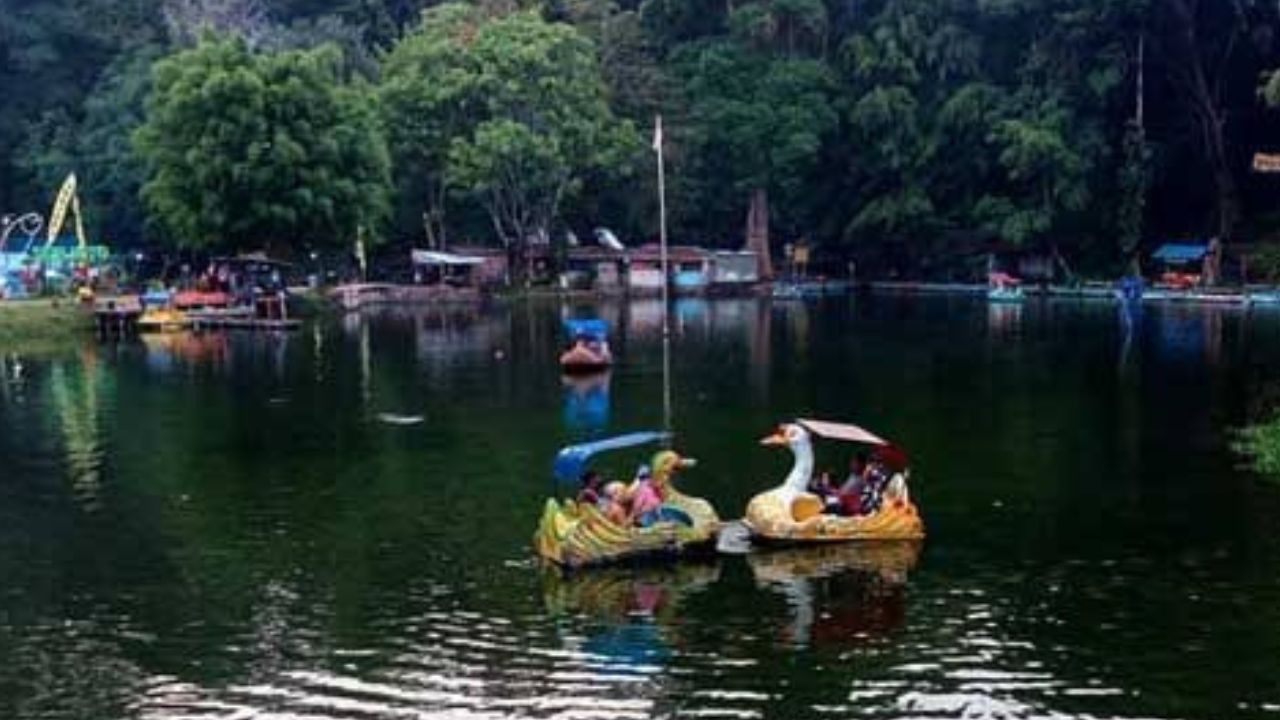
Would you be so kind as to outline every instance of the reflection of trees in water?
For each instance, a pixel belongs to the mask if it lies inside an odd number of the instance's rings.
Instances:
[[[101,435],[101,394],[112,392],[114,384],[110,373],[98,363],[95,349],[88,345],[81,353],[78,362],[56,360],[51,363],[48,386],[65,455],[66,471],[75,496],[86,509],[96,509],[100,499],[104,450]]]
[[[812,340],[812,327],[811,309],[808,303],[802,302],[779,302],[772,305],[773,312],[778,316],[783,335],[784,345],[790,352],[792,357],[796,360],[809,356]]]
[[[626,326],[628,338],[632,340],[648,341],[660,341],[662,336],[662,329],[664,308],[661,299],[644,298],[646,299],[634,299],[627,303],[626,312]]]
[[[990,302],[987,309],[988,325],[988,337],[992,340],[1009,340],[1018,336],[1021,330],[1023,307],[1023,303],[1012,303]]]
[[[899,630],[905,624],[905,590],[908,574],[916,565],[922,545],[917,542],[848,542],[753,553],[747,559],[757,583],[784,596],[791,608],[791,620],[781,631],[781,636],[789,643],[798,647],[840,648],[858,644]]]
[[[1159,352],[1166,358],[1202,361],[1208,367],[1218,367],[1222,361],[1225,315],[1230,312],[1242,321],[1244,316],[1239,311],[1224,307],[1189,304],[1170,304],[1162,307],[1155,324],[1157,330],[1156,341]]]

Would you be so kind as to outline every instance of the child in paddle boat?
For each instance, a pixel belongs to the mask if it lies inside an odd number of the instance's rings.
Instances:
[[[578,503],[583,504],[598,505],[601,499],[601,487],[602,481],[599,473],[593,470],[589,470],[582,475],[581,480],[581,489],[576,498]]]
[[[859,514],[871,515],[878,511],[882,504],[884,491],[891,477],[890,471],[879,458],[873,457],[867,464],[863,477],[864,482],[859,504]]]
[[[640,527],[647,527],[658,520],[658,511],[662,504],[662,499],[658,490],[652,482],[651,473],[648,466],[642,465],[638,470],[629,494],[631,503],[630,514],[631,522]]]
[[[627,525],[630,521],[630,513],[627,503],[627,492],[626,487],[622,482],[612,481],[603,486],[597,507],[612,523],[619,525]]]

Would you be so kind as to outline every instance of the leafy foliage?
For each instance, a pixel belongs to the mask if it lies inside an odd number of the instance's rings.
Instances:
[[[1236,452],[1249,458],[1252,466],[1259,473],[1274,478],[1280,479],[1280,413],[1264,421],[1239,430],[1233,447]]]
[[[387,57],[382,88],[397,155],[406,161],[407,176],[421,178],[436,203],[443,203],[442,188],[449,187],[481,203],[487,210],[495,232],[507,247],[520,247],[532,237],[547,236],[564,197],[578,190],[584,174],[596,169],[624,167],[640,145],[631,123],[616,120],[607,103],[605,87],[593,47],[587,39],[567,24],[551,23],[528,11],[491,18],[464,4],[444,5],[425,14],[422,27]]]
[[[340,53],[334,48],[266,54],[252,53],[242,40],[206,40],[157,64],[145,123],[134,136],[149,173],[142,193],[151,212],[183,244],[237,249],[349,243],[362,228],[374,228],[386,213],[389,160],[368,90],[362,83],[339,83]]]
[[[989,242],[1058,247],[1067,256],[1096,258],[1109,271],[1160,237],[1275,230],[1274,184],[1246,167],[1253,151],[1275,151],[1273,104],[1280,102],[1280,32],[1275,2],[1176,0],[664,0],[326,0],[9,0],[0,16],[0,205],[4,213],[46,208],[60,177],[76,170],[92,235],[117,243],[149,238],[228,247],[336,242],[360,225],[372,228],[395,207],[393,235],[444,240],[447,233],[489,236],[515,246],[558,225],[609,225],[629,236],[654,234],[652,162],[634,129],[664,117],[673,237],[736,246],[748,200],[767,197],[773,229],[838,247],[874,272],[877,259],[911,273]],[[1139,42],[1146,46],[1144,124],[1136,124]],[[394,195],[385,189],[394,160]]]

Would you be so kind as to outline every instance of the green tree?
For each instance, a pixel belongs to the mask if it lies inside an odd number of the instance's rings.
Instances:
[[[674,59],[690,109],[692,172],[698,175],[697,200],[682,203],[687,207],[698,207],[722,224],[736,211],[748,206],[748,242],[766,258],[768,253],[768,227],[777,224],[799,233],[806,224],[796,211],[823,146],[824,137],[835,128],[838,117],[831,104],[835,84],[827,66],[819,60],[788,52],[794,47],[791,33],[784,34],[784,50],[774,51],[767,46],[774,38],[763,33],[757,7],[748,5],[737,10],[731,19],[740,34],[683,46]],[[770,210],[775,204],[782,212],[770,218]]]
[[[421,212],[425,234],[431,247],[443,247],[447,239],[448,163],[451,145],[482,118],[484,110],[477,95],[476,70],[469,46],[483,17],[473,8],[460,3],[451,3],[426,11],[418,28],[393,47],[383,60],[378,93],[391,150],[395,163],[401,203],[413,215]]]
[[[157,41],[161,32],[152,0],[10,0],[0,15],[0,212],[38,210],[45,213],[56,187],[47,185],[47,176],[79,169],[85,181],[96,176],[96,168],[81,168],[71,143],[84,119],[86,97],[102,90],[104,74],[119,70],[116,57]],[[64,160],[73,164],[45,171]],[[62,136],[63,141],[53,145],[54,136]],[[45,149],[51,153],[46,159],[39,155]]]
[[[178,244],[232,249],[265,248],[279,250],[309,244],[346,244],[362,230],[373,230],[386,216],[390,164],[370,90],[360,82],[344,84],[339,76],[340,52],[333,48],[265,54],[251,52],[242,40],[204,39],[195,47],[162,60],[155,66],[154,86],[147,104],[147,120],[134,137],[149,172],[142,194],[150,210]]]
[[[483,205],[497,236],[510,251],[520,251],[531,238],[548,235],[564,198],[580,188],[584,175],[600,168],[625,168],[640,144],[631,124],[615,118],[606,101],[605,88],[592,44],[570,25],[548,22],[528,11],[494,17],[461,5],[448,5],[424,14],[423,27],[403,41],[387,58],[382,88],[388,123],[398,155],[409,163],[405,174],[426,179],[430,202],[442,203],[441,188],[448,188]]]
[[[63,113],[46,115],[42,122],[31,128],[28,143],[18,155],[18,165],[28,171],[38,185],[52,193],[70,170],[77,172],[81,184],[79,193],[85,217],[86,231],[92,241],[113,245],[138,240],[143,233],[145,218],[138,196],[145,176],[145,170],[131,142],[131,135],[143,122],[145,99],[150,87],[151,65],[162,51],[156,45],[146,45],[118,55],[83,103],[83,117],[78,121]]]

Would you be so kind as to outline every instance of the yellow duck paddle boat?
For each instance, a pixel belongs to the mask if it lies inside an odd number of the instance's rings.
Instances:
[[[534,539],[535,548],[541,557],[560,566],[572,568],[613,563],[654,556],[675,556],[713,547],[721,523],[714,509],[706,500],[681,494],[671,482],[677,470],[693,466],[694,461],[667,449],[654,455],[651,464],[651,481],[661,501],[659,508],[642,525],[612,520],[595,504],[570,499],[560,502],[553,498],[547,500]],[[668,439],[669,435],[658,432],[639,432],[563,449],[557,456],[554,468],[556,479],[563,483],[577,482],[593,456],[601,452],[644,445]]]
[[[847,516],[826,512],[823,500],[809,491],[814,465],[811,435],[872,446],[889,454],[900,455],[888,442],[857,426],[811,420],[798,420],[782,426],[772,435],[761,440],[762,445],[789,447],[794,457],[793,467],[781,485],[756,496],[749,502],[743,523],[754,541],[769,542],[821,543],[860,540],[918,540],[924,537],[924,525],[907,489],[908,471],[902,466],[884,482],[879,505],[872,513]]]

